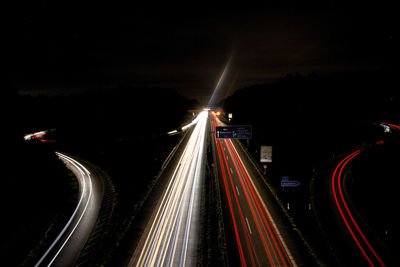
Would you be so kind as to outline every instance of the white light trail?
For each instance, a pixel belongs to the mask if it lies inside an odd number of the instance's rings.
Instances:
[[[193,121],[186,125],[180,128],[183,132],[184,131],[194,125],[196,125],[199,119],[199,115],[194,118],[196,119],[193,119]],[[168,135],[172,135],[177,133],[180,131],[176,130],[173,130],[167,133]]]
[[[39,260],[35,265],[35,267],[39,267],[49,254],[51,252],[55,253],[49,260],[49,262],[47,266],[51,266],[67,243],[72,235],[75,231],[79,224],[87,209],[89,203],[91,199],[92,191],[92,182],[89,170],[88,170],[81,164],[77,161],[63,154],[56,152],[59,158],[67,164],[71,164],[80,174],[80,176],[77,176],[82,187],[81,194],[80,198],[76,207],[72,215],[62,230],[50,246]],[[57,251],[53,251],[54,247],[59,244],[62,238],[65,238],[61,245]],[[69,227],[73,227],[67,237],[64,237],[64,235]],[[89,194],[85,203],[84,202],[84,198],[85,194]],[[71,226],[72,221],[77,218],[75,225]],[[78,212],[82,206],[84,205],[83,211],[80,213]],[[88,176],[88,180],[85,179],[85,174],[87,178]]]
[[[41,131],[25,135],[24,137],[25,141],[31,140],[32,138],[36,138],[41,136],[47,133],[47,129],[46,131]]]
[[[134,257],[128,266],[188,266],[196,263],[192,261],[197,249],[197,236],[195,236],[199,228],[198,224],[200,195],[200,190],[201,180],[204,172],[203,167],[203,161],[208,111],[202,111],[195,120],[196,125],[185,148],[160,202],[157,207],[154,217],[147,227],[135,254],[138,257]]]

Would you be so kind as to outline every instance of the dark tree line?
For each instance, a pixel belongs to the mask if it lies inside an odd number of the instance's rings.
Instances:
[[[306,76],[295,74],[288,75],[273,83],[256,85],[238,90],[224,101],[223,105],[225,112],[233,113],[233,124],[253,124],[253,138],[250,143],[253,154],[258,157],[259,145],[273,145],[276,165],[282,163],[289,173],[291,168],[299,170],[305,168],[309,170],[314,166],[331,157],[333,153],[338,153],[352,146],[371,140],[381,132],[377,124],[382,121],[388,121],[395,122],[399,121],[400,107],[400,94],[397,90],[398,86],[398,81],[392,73],[372,72],[336,73],[325,75],[310,74]]]

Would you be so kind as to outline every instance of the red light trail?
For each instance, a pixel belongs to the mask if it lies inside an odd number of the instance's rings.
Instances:
[[[272,218],[258,192],[241,159],[233,142],[229,139],[217,139],[214,135],[214,140],[217,147],[217,153],[225,191],[235,234],[241,265],[263,266],[267,265],[278,266],[294,266],[295,263],[282,239]],[[215,114],[211,113],[213,130],[215,131],[216,125],[222,126]]]
[[[337,165],[335,169],[331,178],[331,188],[336,206],[341,218],[345,225],[349,233],[359,249],[363,256],[367,261],[370,266],[386,266],[382,260],[377,253],[373,248],[370,243],[367,239],[352,215],[348,206],[345,200],[342,188],[343,181],[342,176],[343,171],[347,164],[360,154],[362,150],[357,150],[346,157]]]

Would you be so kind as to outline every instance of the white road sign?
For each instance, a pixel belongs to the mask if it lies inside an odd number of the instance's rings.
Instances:
[[[272,162],[272,146],[261,146],[260,153],[260,162]]]

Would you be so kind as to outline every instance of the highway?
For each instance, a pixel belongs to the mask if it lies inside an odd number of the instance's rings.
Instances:
[[[330,180],[330,188],[332,200],[336,208],[337,214],[347,231],[349,238],[353,241],[353,245],[357,247],[361,257],[365,260],[364,263],[373,266],[385,266],[383,261],[367,239],[365,235],[354,217],[348,204],[343,191],[344,185],[344,174],[348,168],[348,164],[358,156],[359,156],[362,150],[357,150],[344,157],[336,166]]]
[[[176,164],[165,188],[157,204],[132,256],[129,262],[128,266],[195,266],[196,262],[198,242],[199,226],[201,181],[204,175],[204,162],[206,133],[208,118],[208,111],[203,111],[197,117],[192,125],[194,128],[184,150]]]
[[[103,196],[103,187],[99,178],[94,175],[81,163],[75,159],[66,155],[57,152],[56,154],[75,175],[79,183],[79,199],[76,207],[71,216],[56,238],[34,266],[73,266],[78,258],[80,253],[89,237],[96,222],[100,208]]]
[[[228,205],[229,214],[234,231],[237,248],[241,266],[297,266],[296,262],[284,240],[280,226],[273,217],[269,206],[261,196],[260,192],[248,170],[253,166],[247,166],[242,159],[239,146],[230,139],[219,139],[214,135],[213,139],[215,143],[217,152],[217,162],[220,172],[220,176],[223,180],[223,187],[221,195],[225,195]],[[211,120],[214,133],[215,127],[223,125],[215,114],[211,112]]]

